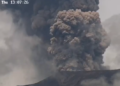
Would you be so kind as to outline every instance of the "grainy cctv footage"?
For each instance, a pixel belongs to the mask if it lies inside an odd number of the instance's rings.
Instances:
[[[119,3],[119,0],[114,1],[96,0],[1,0],[0,7],[0,86],[119,86],[120,82],[120,57],[119,59],[120,51],[120,39],[119,35],[120,29],[119,31],[120,25],[120,16],[118,10],[117,13],[111,12],[113,9],[116,10],[115,6],[111,8],[111,4],[115,3]],[[107,17],[104,16],[107,15]]]

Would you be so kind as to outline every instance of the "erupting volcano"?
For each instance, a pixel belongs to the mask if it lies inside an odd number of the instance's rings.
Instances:
[[[27,86],[83,86],[79,84],[82,82],[80,81],[87,79],[95,79],[103,76],[107,77],[108,82],[111,82],[109,78],[114,74],[120,71],[118,70],[109,71],[106,66],[102,66],[103,62],[103,54],[110,44],[110,39],[107,33],[101,24],[101,19],[100,21],[98,10],[99,0],[29,0],[30,4],[26,5],[9,5],[1,6],[2,11],[3,10],[9,8],[13,13],[15,22],[18,22],[20,16],[21,17],[25,20],[27,34],[31,35],[35,35],[41,38],[42,43],[43,45],[42,47],[43,53],[41,53],[44,57],[43,59],[48,61],[52,61],[55,65],[56,70],[54,75],[49,78],[42,81],[36,84],[30,85],[24,85]],[[41,55],[40,55],[37,60],[38,64],[39,64],[39,62]],[[53,85],[47,85],[51,83],[53,83]],[[62,83],[64,82],[68,83],[66,84]],[[39,65],[38,66],[39,69]]]

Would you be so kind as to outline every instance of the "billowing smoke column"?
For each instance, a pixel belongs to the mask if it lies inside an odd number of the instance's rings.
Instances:
[[[49,28],[54,22],[54,20],[58,12],[60,11],[72,9],[81,9],[83,11],[97,11],[99,9],[98,4],[99,4],[99,0],[28,0],[29,2],[29,4],[27,5],[6,5],[6,7],[3,5],[1,5],[1,9],[3,9],[7,7],[7,9],[11,9],[11,10],[15,15],[17,20],[19,16],[24,18],[26,22],[27,30],[27,32],[31,34],[35,33],[36,34],[43,39],[43,40],[48,42],[50,38],[49,32]],[[5,0],[8,1],[9,3],[9,0]]]
[[[33,18],[32,26],[35,30],[37,28],[41,28],[41,29],[45,27],[47,26],[45,25],[50,25],[53,21],[56,15],[59,11],[73,9],[81,9],[83,11],[94,11],[98,10],[98,5],[99,1],[97,0],[48,0],[50,1],[46,0],[37,0],[34,5],[33,9],[35,14],[36,14]]]
[[[37,29],[38,29],[40,33],[37,34],[40,34],[41,33],[40,37],[41,36],[42,36],[44,40],[48,40],[50,39],[50,35],[48,34],[49,32],[49,28],[54,22],[54,20],[58,12],[60,11],[72,9],[81,9],[83,11],[94,11],[98,10],[99,6],[98,8],[99,0],[48,0],[50,1],[46,0],[36,0],[35,5],[34,3],[33,8],[34,16],[32,18],[32,28],[36,30]],[[44,35],[45,34],[47,35]]]
[[[41,38],[42,38],[43,43],[45,46],[44,51],[48,51],[48,55],[44,55],[55,61],[57,68],[62,71],[63,70],[98,70],[102,69],[103,58],[102,54],[104,53],[106,48],[110,45],[110,40],[105,31],[102,27],[101,24],[100,20],[99,15],[96,11],[99,9],[98,4],[99,4],[99,0],[29,0],[30,4],[26,6],[24,5],[8,5],[9,9],[10,7],[14,13],[16,9],[17,11],[16,15],[17,15],[21,13],[21,18],[22,16],[25,20],[27,28],[27,31],[33,34],[35,34]],[[47,43],[48,49],[47,50],[45,43],[46,45]],[[32,25],[31,26],[31,27],[28,26]]]
[[[96,11],[100,8],[98,7],[99,1],[100,0],[54,0],[50,1],[42,0],[38,0],[40,1],[36,1],[34,5],[34,11],[35,15],[36,16],[32,17],[32,28],[36,30],[40,30],[41,33],[44,38],[44,42],[47,38],[48,41],[50,38],[50,47],[48,48],[48,52],[55,61],[58,70],[84,70],[98,70],[102,69],[101,63],[102,65],[103,61],[103,57],[102,54],[104,53],[110,42],[110,41],[104,29],[102,28],[101,23],[99,17],[99,15]],[[47,34],[49,33],[49,26],[50,28],[50,34],[52,35]],[[54,21],[55,19],[55,23]]]
[[[50,52],[53,56],[53,59],[55,59],[56,64],[58,68],[59,69],[63,71],[69,70],[67,71],[76,70],[84,70],[88,71],[93,70],[98,70],[102,69],[101,65],[103,61],[103,59],[102,55],[105,51],[105,50],[108,46],[110,42],[110,41],[105,31],[102,27],[100,23],[99,14],[96,12],[83,12],[80,10],[67,10],[69,11],[63,10],[65,11],[60,11],[57,15],[55,23],[51,26],[50,31],[51,35],[53,36],[51,39],[51,47],[48,48],[49,54]]]

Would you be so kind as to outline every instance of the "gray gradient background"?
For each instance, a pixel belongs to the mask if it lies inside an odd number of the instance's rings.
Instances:
[[[111,43],[109,47],[107,49],[104,54],[104,64],[105,66],[109,66],[111,70],[112,69],[116,69],[120,68],[120,57],[119,59],[120,51],[118,49],[120,46],[120,37],[119,39],[120,34],[119,36],[120,30],[120,26],[119,21],[120,23],[119,19],[120,21],[120,0],[100,0],[99,8],[100,6],[99,12],[98,10],[103,26],[109,35],[111,39]],[[116,46],[117,44],[117,48]]]
[[[99,8],[100,6],[100,8],[98,12],[100,13],[101,22],[102,21],[103,21],[109,18],[114,15],[119,14],[120,14],[120,0],[100,0]]]

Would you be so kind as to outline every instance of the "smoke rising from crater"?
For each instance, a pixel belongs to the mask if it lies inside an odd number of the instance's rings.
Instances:
[[[10,10],[10,11],[14,16],[14,22],[19,23],[19,19],[23,18],[22,23],[24,23],[25,27],[23,26],[21,30],[21,24],[17,28],[19,29],[13,29],[12,35],[11,38],[6,38],[10,41],[6,42],[10,48],[9,52],[3,56],[9,55],[6,57],[12,57],[13,61],[11,58],[12,64],[10,62],[10,65],[17,65],[21,67],[30,68],[33,66],[34,74],[38,74],[39,76],[44,75],[48,76],[49,74],[50,73],[46,72],[43,71],[50,70],[48,71],[55,70],[57,69],[53,66],[54,62],[58,70],[83,70],[87,71],[94,70],[100,70],[104,68],[101,66],[103,63],[103,55],[106,49],[109,45],[110,44],[110,40],[106,32],[102,26],[100,20],[99,15],[96,11],[99,9],[98,4],[99,4],[99,0],[48,0],[29,0],[31,4],[27,5],[6,5],[4,9],[1,10]],[[4,24],[9,23],[7,20]],[[27,66],[23,66],[25,65],[29,65]],[[27,63],[26,61],[28,61],[28,64]],[[15,64],[14,62],[15,59]]]
[[[96,11],[99,9],[98,4],[99,4],[99,0],[90,0],[92,1],[86,0],[75,0],[77,1],[71,0],[66,0],[68,1],[60,0],[49,0],[51,1],[43,0],[33,0],[35,1],[30,0],[30,4],[26,6],[24,5],[9,5],[5,7],[8,8],[15,14],[15,18],[13,18],[17,21],[19,16],[24,18],[25,22],[25,24],[27,28],[25,28],[28,34],[31,33],[38,36],[38,37],[42,39],[42,43],[46,46],[44,47],[43,45],[43,51],[41,51],[47,55],[44,56],[46,60],[54,60],[57,66],[57,67],[61,65],[66,65],[68,62],[67,66],[72,61],[74,62],[78,69],[86,70],[90,70],[101,69],[101,65],[103,60],[102,54],[104,53],[110,42],[108,37],[104,29],[102,28],[100,20],[99,15]],[[47,46],[48,48],[49,46],[48,51],[52,52],[57,53],[57,56],[55,55],[47,54]],[[65,60],[55,60],[57,58],[55,57],[63,59]],[[57,43],[53,43],[54,41],[59,42]],[[64,53],[62,55],[61,51],[62,52]],[[59,54],[61,54],[60,58],[59,55]],[[65,55],[67,54],[68,56]]]
[[[41,43],[41,39],[36,36],[28,36],[25,31],[24,29],[25,27],[22,21],[22,19],[20,19],[18,23],[14,23],[13,21],[14,17],[11,11],[3,10],[5,11],[0,11],[0,46],[0,86],[15,86],[22,83],[23,84],[27,84],[34,83],[38,81],[43,79],[49,75],[50,71],[46,73],[43,69],[42,66],[39,68],[36,67],[34,63],[34,57],[38,57],[36,52],[37,51],[39,52],[40,51],[41,48],[38,49],[40,50],[38,51],[37,49],[35,52],[34,47],[40,45]],[[43,58],[41,54],[40,58]],[[42,61],[43,63],[40,64],[46,64]],[[42,71],[39,70],[41,69]],[[40,61],[38,62],[40,63]],[[49,68],[48,66],[47,68]]]
[[[65,66],[67,63],[67,65],[73,61],[78,68],[78,69],[86,70],[90,70],[101,69],[101,67],[99,67],[102,63],[103,59],[102,55],[105,51],[109,44],[110,43],[109,38],[106,33],[104,29],[103,30],[101,24],[98,13],[94,12],[97,11],[99,9],[98,4],[99,4],[99,0],[90,0],[92,1],[86,0],[80,0],[72,1],[74,0],[62,1],[64,0],[58,1],[60,0],[46,1],[40,0],[38,1],[36,0],[35,4],[33,6],[33,13],[34,13],[31,19],[32,19],[32,29],[38,31],[37,34],[44,39],[42,40],[44,41],[48,40],[48,44],[49,44],[49,40],[51,40],[52,45],[49,46],[53,46],[48,48],[48,52],[53,53],[55,53],[55,55],[50,56],[53,57],[55,56],[56,57],[51,59],[54,59],[58,68],[60,65]],[[88,38],[84,36],[85,34],[89,35],[93,34],[92,35],[98,34],[96,33],[100,34],[99,36],[95,37],[95,36]],[[77,12],[67,11],[71,9],[76,10],[76,9],[80,9],[82,11],[81,14],[76,11]],[[92,48],[92,43],[86,43],[93,39],[94,41],[93,45],[97,45],[93,47]],[[76,56],[75,57],[76,58],[70,58],[74,56],[72,55],[68,55],[72,53]],[[72,41],[69,43],[66,42],[66,45],[64,42],[61,41]],[[83,38],[76,36],[79,36],[80,33],[83,37]],[[71,28],[75,28],[75,31],[71,30]],[[70,45],[72,46],[68,45],[70,44],[77,45],[75,46]],[[65,47],[71,47],[71,46],[73,47],[70,49]],[[78,60],[78,58],[83,58],[82,60]],[[84,45],[85,41],[83,40],[87,40],[85,45]],[[86,58],[86,57],[90,57],[89,60],[87,59]],[[54,41],[59,42],[57,43],[53,43]],[[74,44],[75,40],[77,44]],[[87,12],[89,11],[94,11],[92,12]],[[98,28],[102,28],[101,29],[98,30]],[[85,48],[81,47],[79,46],[85,46],[83,47]],[[89,50],[84,50],[87,48]],[[55,61],[56,58],[60,58],[56,60]],[[48,34],[51,33],[52,33],[52,35]],[[49,29],[50,27],[51,25],[51,29]],[[79,68],[80,66],[83,68]],[[78,50],[78,53],[74,53],[77,52]],[[80,42],[80,43],[77,42],[81,41]],[[62,51],[63,53],[63,54],[61,53]],[[96,57],[97,55],[98,57],[98,58]],[[59,29],[58,31],[56,30]],[[86,30],[81,30],[84,29]],[[54,47],[55,49],[52,48]],[[57,56],[56,54],[57,51]],[[67,54],[68,56],[65,55]],[[61,61],[60,59],[61,57]],[[93,60],[94,58],[94,62]]]
[[[51,27],[50,32],[53,36],[51,39],[51,47],[48,49],[51,54],[53,54],[54,59],[55,59],[57,66],[60,67],[60,70],[72,70],[72,68],[76,70],[87,70],[85,71],[92,70],[98,70],[102,69],[101,66],[103,59],[102,55],[105,51],[105,49],[109,46],[110,42],[110,40],[105,31],[102,27],[100,23],[99,14],[96,12],[83,12],[80,10],[70,10],[66,11],[61,11],[57,14],[56,21]],[[75,62],[73,63],[75,64],[71,65],[73,61]]]

